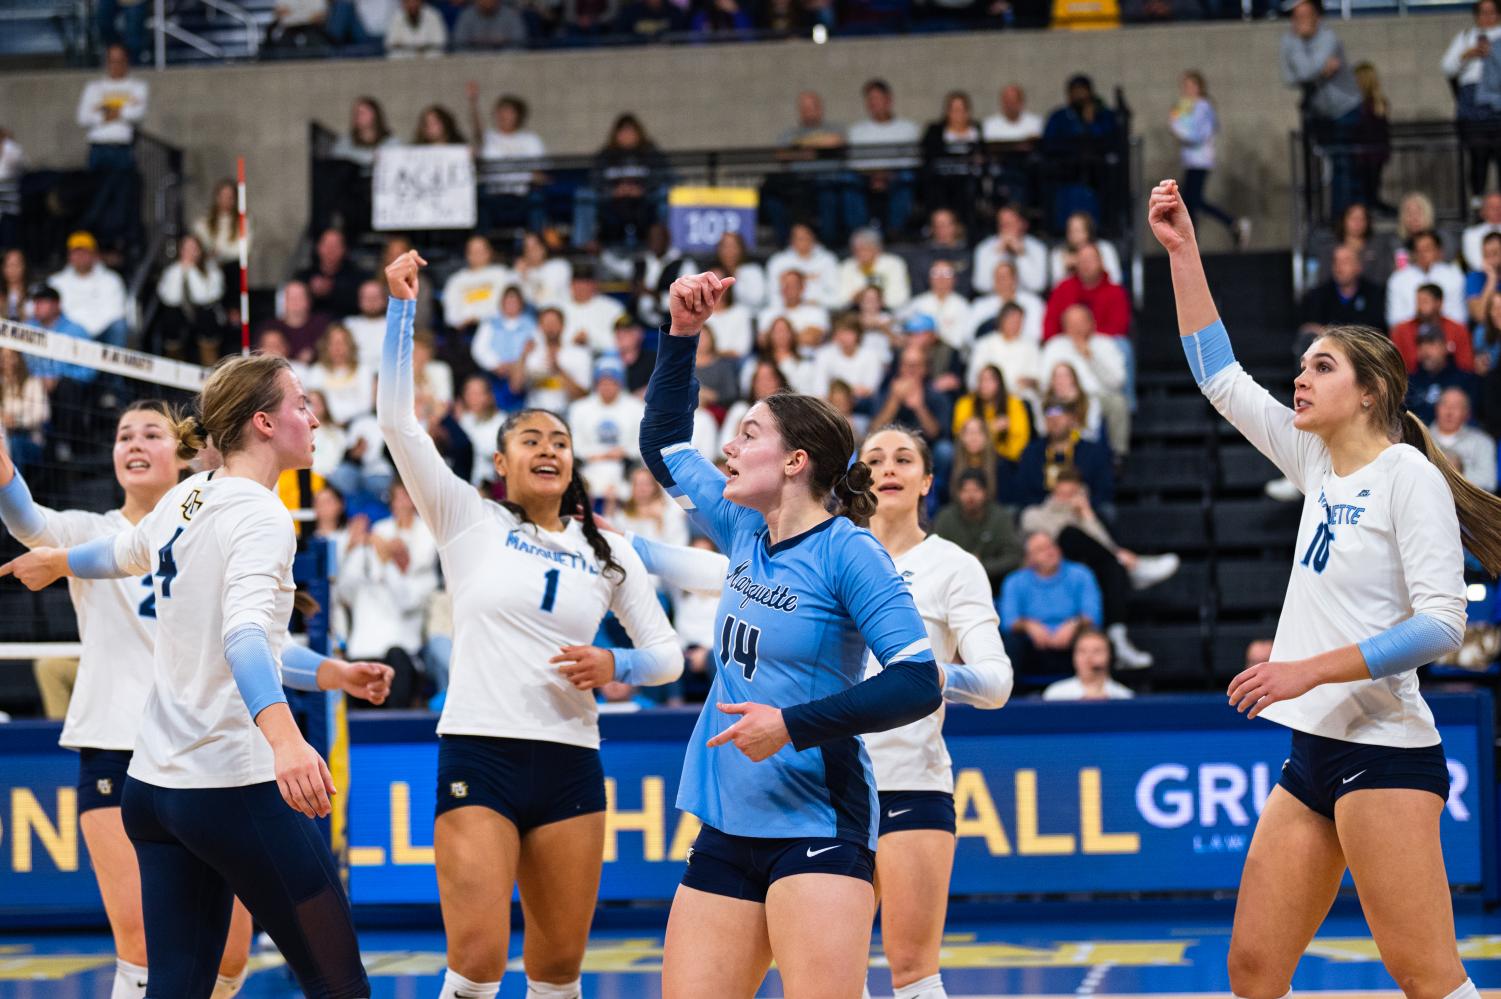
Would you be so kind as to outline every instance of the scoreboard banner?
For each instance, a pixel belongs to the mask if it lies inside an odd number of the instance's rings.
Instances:
[[[756,220],[759,194],[756,188],[681,186],[670,189],[668,198],[669,224],[673,245],[686,253],[713,253],[722,237],[727,234],[739,234],[748,249],[755,249]]]
[[[959,842],[952,884],[954,896],[1058,893],[1217,892],[1235,889],[1258,814],[1276,783],[1289,743],[1288,731],[1265,721],[1247,722],[1216,695],[1083,704],[1016,703],[996,713],[951,707],[945,730],[955,767]],[[351,896],[356,907],[436,903],[432,840],[437,755],[433,715],[387,714],[351,717],[348,841]],[[18,723],[0,727],[0,851],[0,917],[12,922],[97,910],[99,901],[77,826],[74,754],[55,748],[56,724]],[[699,823],[673,807],[682,756],[696,713],[692,711],[658,711],[601,717],[609,805],[601,899],[667,902],[673,894]],[[1453,886],[1496,891],[1495,800],[1491,697],[1483,692],[1430,697],[1444,740],[1453,787],[1440,826],[1447,871]]]

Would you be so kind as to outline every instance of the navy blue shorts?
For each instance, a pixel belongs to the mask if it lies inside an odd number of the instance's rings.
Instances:
[[[121,796],[124,789],[127,770],[133,754],[127,750],[111,750],[82,748],[79,754],[79,774],[77,786],[77,810],[80,815],[92,809],[121,807]]]
[[[436,815],[465,806],[486,807],[509,819],[522,835],[533,828],[606,809],[604,775],[598,750],[546,741],[445,734],[439,741]]]
[[[1345,794],[1364,789],[1413,789],[1429,791],[1448,801],[1450,781],[1446,758],[1442,745],[1418,748],[1398,748],[1355,743],[1294,731],[1290,755],[1283,767],[1279,784],[1310,809],[1332,820],[1336,801]]]
[[[956,833],[956,815],[953,793],[938,791],[881,791],[878,795],[880,808],[879,835],[908,830],[940,830],[952,834]]]
[[[729,835],[705,824],[691,848],[682,884],[703,892],[761,903],[765,902],[769,885],[782,878],[798,874],[819,873],[843,875],[869,882],[874,880],[874,853],[864,845],[829,837],[787,838],[764,838]]]

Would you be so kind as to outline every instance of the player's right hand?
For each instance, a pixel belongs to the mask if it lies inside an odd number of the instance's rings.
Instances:
[[[1148,219],[1152,233],[1164,249],[1171,253],[1195,244],[1196,239],[1193,225],[1175,180],[1168,179],[1158,183],[1150,193]]]
[[[721,278],[710,271],[695,275],[680,277],[671,284],[669,307],[671,320],[669,333],[676,335],[693,335],[698,333],[713,314],[716,305],[726,289],[736,283],[733,277]]]
[[[418,274],[420,268],[426,266],[427,262],[414,250],[410,250],[396,258],[386,267],[385,272],[391,297],[401,300],[414,300],[418,297],[419,285]]]
[[[320,755],[304,740],[296,739],[273,746],[276,779],[281,795],[288,806],[313,819],[327,817],[331,811],[330,796],[336,792],[328,767]]]
[[[67,550],[59,548],[35,548],[0,567],[0,578],[11,574],[31,591],[40,591],[67,574]]]

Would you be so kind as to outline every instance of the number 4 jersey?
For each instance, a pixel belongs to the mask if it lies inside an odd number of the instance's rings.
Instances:
[[[273,753],[248,712],[224,654],[224,636],[247,624],[262,627],[277,657],[284,644],[294,596],[292,567],[296,544],[290,514],[274,492],[246,478],[205,471],[186,480],[172,489],[136,527],[115,536],[115,564],[136,576],[150,572],[157,610],[154,681],[145,705],[129,775],[158,787],[192,788],[241,786],[275,780]]]
[[[1275,636],[1273,662],[1291,662],[1360,642],[1420,613],[1452,618],[1463,629],[1465,602],[1462,547],[1452,494],[1440,471],[1415,448],[1401,443],[1388,447],[1377,458],[1345,477],[1334,473],[1327,448],[1316,435],[1293,428],[1293,411],[1279,403],[1235,363],[1204,380],[1202,390],[1212,404],[1305,494],[1290,579]],[[1334,739],[1393,747],[1425,747],[1441,742],[1431,712],[1420,695],[1416,670],[1387,677],[1317,686],[1300,697],[1268,707],[1262,716],[1293,729]]]

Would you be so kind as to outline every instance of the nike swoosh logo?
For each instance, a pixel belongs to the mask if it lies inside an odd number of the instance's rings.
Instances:
[[[887,815],[890,818],[895,818],[908,813],[913,810],[910,808],[899,810],[888,810]]]
[[[1367,771],[1363,770],[1356,774],[1342,780],[1342,784],[1347,784],[1356,779]]]
[[[825,847],[815,851],[811,847],[807,849],[806,854],[808,858],[813,858],[823,853],[836,849],[838,849],[841,844],[836,844],[836,845]]]

